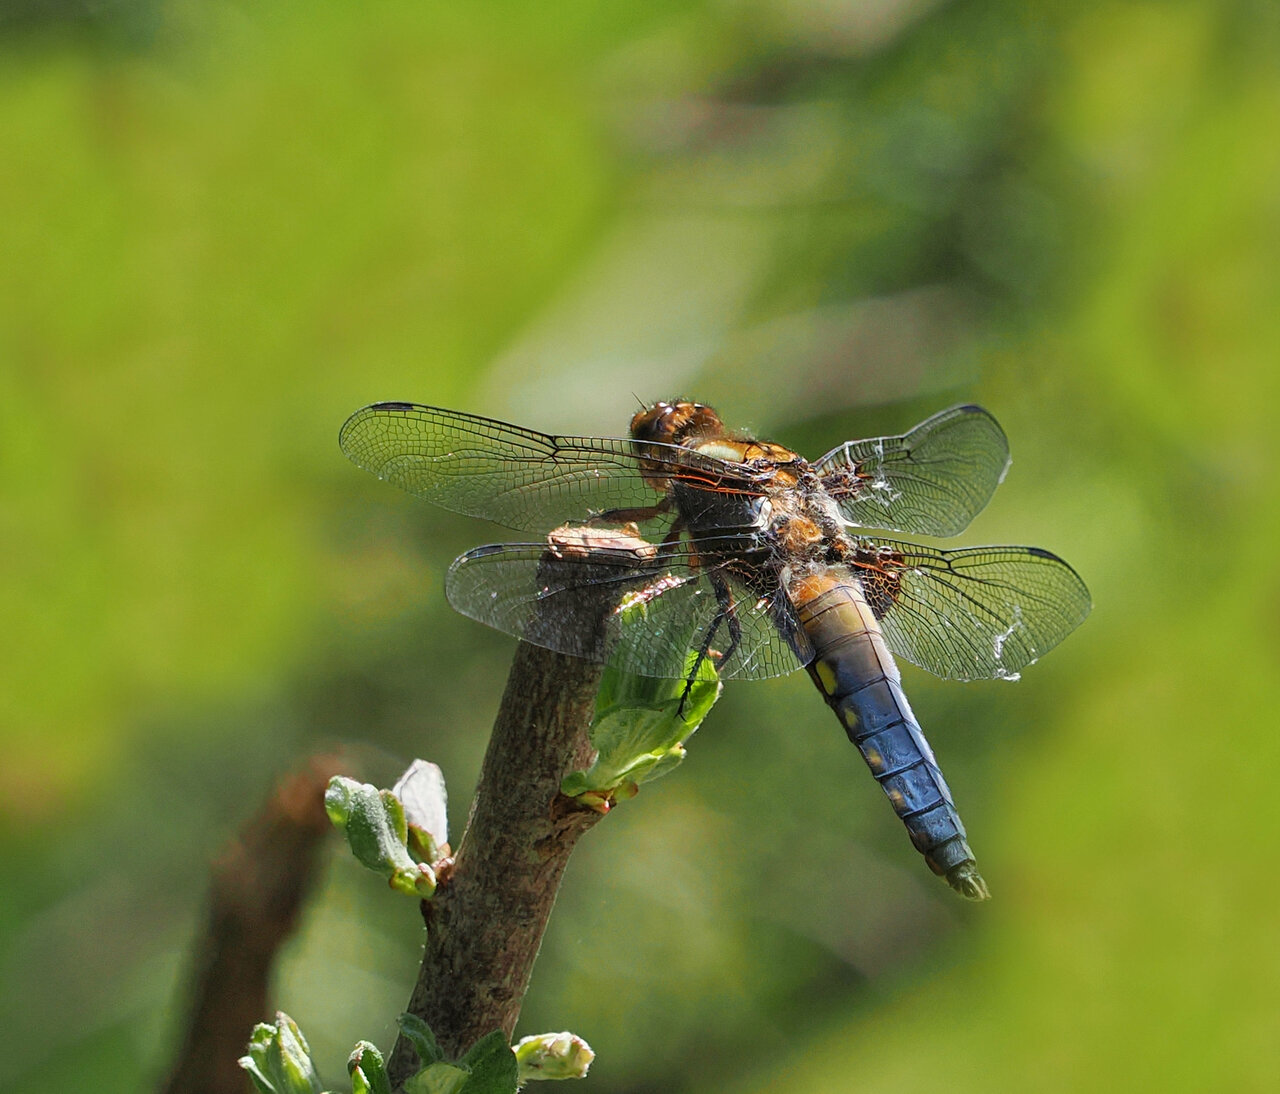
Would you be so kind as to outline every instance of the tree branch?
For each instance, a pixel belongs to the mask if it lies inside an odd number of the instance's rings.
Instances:
[[[305,765],[280,781],[259,811],[229,844],[214,867],[210,888],[208,917],[203,939],[193,955],[196,962],[190,1018],[177,1060],[160,1091],[164,1094],[244,1094],[246,1075],[237,1063],[254,1026],[268,1014],[267,987],[276,953],[293,931],[303,902],[313,889],[320,852],[332,829],[323,807],[324,787],[332,776],[351,764],[350,757],[334,753],[314,756]]]
[[[588,736],[603,666],[521,642],[518,646],[484,762],[471,814],[450,874],[432,900],[422,903],[428,941],[408,1010],[427,1022],[446,1058],[457,1059],[480,1038],[499,1028],[511,1036],[566,864],[579,837],[602,817],[559,793],[562,780],[571,771],[588,768],[594,755]],[[579,528],[553,532],[544,565],[554,568],[558,559],[602,548],[652,554],[652,545],[618,530]],[[387,1067],[393,1085],[399,1086],[419,1067],[414,1049],[402,1035],[397,1041]],[[612,602],[602,592],[598,615],[600,626]],[[574,569],[579,579],[585,574],[580,556]]]
[[[512,1034],[562,875],[576,841],[602,815],[579,807],[559,794],[563,776],[589,764],[592,752],[587,736],[602,667],[521,642],[518,648],[485,759],[471,814],[450,875],[432,900],[422,902],[427,929],[426,948],[408,1010],[428,1023],[447,1059],[457,1058],[483,1036],[497,1029]],[[411,1045],[400,1036],[387,1066],[393,1085],[401,1083],[420,1066]]]

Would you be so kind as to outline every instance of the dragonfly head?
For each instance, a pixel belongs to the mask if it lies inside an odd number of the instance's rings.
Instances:
[[[713,408],[703,404],[685,401],[664,402],[660,401],[637,413],[632,419],[630,427],[631,436],[636,440],[681,445],[693,438],[723,435],[724,426]]]

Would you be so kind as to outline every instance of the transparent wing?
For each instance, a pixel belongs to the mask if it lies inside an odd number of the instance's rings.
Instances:
[[[602,511],[652,507],[662,499],[665,480],[674,476],[713,487],[728,481],[740,484],[745,468],[676,446],[645,442],[642,447],[627,439],[553,436],[470,414],[400,402],[385,402],[366,407],[352,415],[340,430],[339,447],[355,464],[417,496],[442,507],[519,529],[544,533],[570,517],[583,518]]]
[[[943,678],[962,680],[1011,678],[1060,642],[1086,618],[1091,608],[1090,595],[1082,580],[1068,564],[1048,551],[1029,547],[983,547],[946,551],[911,544],[875,541],[854,565],[891,651]]]
[[[938,413],[902,435],[847,442],[826,454],[815,465],[829,495],[836,501],[846,519],[855,526],[889,529],[924,535],[951,536],[960,533],[986,504],[1010,465],[1007,440],[996,420],[983,408],[967,404]]]
[[[455,560],[446,579],[446,596],[457,611],[496,629],[559,652],[615,666],[635,674],[679,679],[686,675],[688,652],[706,645],[722,678],[765,678],[788,673],[806,664],[813,654],[785,595],[776,588],[763,597],[748,591],[729,563],[702,568],[689,545],[680,544],[656,562],[629,550],[593,550],[588,557],[558,559],[552,568],[546,567],[547,544],[497,544],[472,549]],[[724,607],[724,589],[729,592],[728,611]]]

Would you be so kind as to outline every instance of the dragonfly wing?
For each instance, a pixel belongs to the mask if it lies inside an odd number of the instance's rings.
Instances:
[[[1040,548],[1001,546],[945,551],[913,544],[878,541],[855,567],[892,652],[943,678],[962,680],[1016,678],[1017,673],[1059,643],[1087,617],[1091,608],[1090,595],[1082,580],[1065,561]]]
[[[1002,428],[984,408],[967,404],[938,413],[902,435],[846,442],[822,457],[815,465],[827,491],[850,523],[860,527],[884,528],[921,535],[950,536],[960,533],[987,503],[1009,466],[1008,443]]]
[[[642,451],[629,439],[553,436],[479,416],[403,402],[385,402],[366,407],[352,415],[340,430],[339,447],[355,464],[417,496],[442,507],[519,529],[545,533],[569,516],[584,517],[604,511],[649,508],[662,500],[666,479],[689,476],[703,482],[738,478],[735,465],[676,446],[646,442]]]
[[[541,646],[641,675],[681,679],[687,675],[689,653],[706,645],[722,678],[766,678],[794,671],[812,655],[781,589],[763,598],[748,592],[727,564],[701,567],[695,553],[682,545],[656,561],[629,550],[594,550],[584,557],[559,558],[548,567],[546,544],[501,544],[478,547],[460,556],[449,569],[445,592],[454,609],[491,627]],[[717,585],[730,591],[730,606],[726,614]]]

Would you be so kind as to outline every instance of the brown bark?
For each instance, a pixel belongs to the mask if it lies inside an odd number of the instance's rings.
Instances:
[[[482,1037],[498,1028],[511,1036],[565,866],[579,836],[601,818],[599,813],[580,808],[559,793],[561,779],[571,771],[589,766],[592,752],[587,736],[602,667],[520,642],[485,758],[471,816],[448,880],[423,908],[427,929],[426,948],[408,1010],[426,1021],[447,1058],[456,1059]],[[401,1084],[419,1065],[412,1046],[401,1036],[387,1065],[393,1085]]]
[[[248,822],[215,863],[211,882],[207,927],[196,951],[196,970],[191,1013],[184,1044],[161,1094],[244,1094],[250,1087],[246,1074],[236,1062],[244,1053],[254,1025],[268,1018],[267,988],[276,952],[296,926],[298,913],[313,885],[319,851],[332,827],[324,811],[323,796],[329,779],[351,761],[334,754],[313,757],[303,769],[282,779],[258,813]]]
[[[577,839],[602,816],[561,795],[560,786],[565,774],[587,768],[594,757],[588,735],[603,666],[522,642],[518,646],[485,759],[467,827],[447,880],[423,909],[428,941],[408,1010],[427,1022],[447,1060],[460,1058],[477,1040],[499,1028],[511,1036],[565,867]],[[590,585],[592,551],[631,552],[637,562],[653,557],[654,548],[627,528],[566,527],[551,533],[539,581],[554,587],[558,568],[569,564],[577,597],[574,618],[594,634],[582,635],[582,648],[602,652],[606,616],[622,589],[614,582]],[[416,1052],[401,1036],[387,1065],[393,1087],[402,1083],[416,1068]],[[604,565],[598,577],[617,577],[618,570]],[[583,599],[594,592],[598,602],[592,607]],[[531,633],[544,621],[534,620]]]

